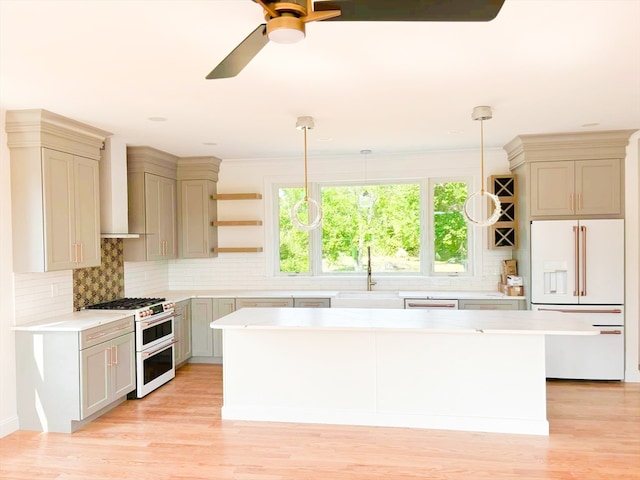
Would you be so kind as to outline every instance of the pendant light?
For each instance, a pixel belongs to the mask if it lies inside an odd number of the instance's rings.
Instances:
[[[464,215],[467,221],[478,226],[483,227],[492,225],[497,222],[501,214],[501,205],[498,196],[484,190],[484,139],[483,122],[492,118],[491,106],[478,106],[473,109],[472,115],[472,119],[476,121],[480,120],[481,144],[481,190],[470,195],[467,199],[464,205]],[[475,200],[481,200],[486,197],[493,203],[493,211],[492,215],[485,219],[475,217],[468,211],[473,209],[471,204]]]
[[[304,135],[304,186],[305,192],[304,197],[293,205],[290,214],[291,219],[295,227],[301,230],[308,231],[316,229],[320,226],[322,219],[322,209],[319,203],[308,196],[308,173],[307,150],[307,130],[314,129],[314,122],[312,117],[308,116],[299,116],[296,123],[296,128],[303,131]],[[300,209],[304,203],[307,207],[307,222],[312,209],[315,209],[316,215],[312,222],[307,223],[299,219]]]
[[[367,191],[366,186],[367,181],[368,177],[368,156],[372,151],[368,149],[364,149],[359,152],[365,156],[365,189],[363,193],[359,196],[358,203],[359,208],[365,210],[372,209],[375,201],[374,197],[371,193]]]

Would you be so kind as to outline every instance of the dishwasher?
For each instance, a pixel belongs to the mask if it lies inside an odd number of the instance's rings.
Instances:
[[[458,299],[440,299],[418,298],[405,298],[405,309],[441,310],[458,310]]]

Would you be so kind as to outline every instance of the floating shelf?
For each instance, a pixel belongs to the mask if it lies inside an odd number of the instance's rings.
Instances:
[[[262,194],[258,193],[236,193],[234,194],[220,194],[212,195],[212,199],[217,200],[247,200],[262,199]]]
[[[260,220],[232,220],[228,221],[214,221],[212,226],[259,226],[264,223]]]
[[[263,247],[220,247],[212,249],[214,252],[221,253],[254,253],[263,251]]]
[[[211,196],[211,200],[258,200],[262,199],[262,194],[258,193],[231,193],[223,194],[219,193]],[[263,225],[263,220],[217,220],[211,223],[216,227],[227,227],[250,226],[259,226]],[[263,251],[263,247],[218,247],[213,249],[214,252],[219,253],[254,253]]]

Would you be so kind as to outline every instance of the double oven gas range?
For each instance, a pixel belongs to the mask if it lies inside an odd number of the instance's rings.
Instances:
[[[174,302],[168,302],[163,298],[124,298],[116,300],[84,307],[88,309],[93,309],[127,311],[134,317],[135,324],[136,374],[136,390],[129,394],[129,398],[141,398],[175,377],[174,350],[175,339],[174,334]]]

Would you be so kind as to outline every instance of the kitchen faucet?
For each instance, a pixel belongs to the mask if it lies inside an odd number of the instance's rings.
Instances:
[[[367,270],[367,291],[371,291],[374,284],[375,286],[377,282],[373,281],[372,278],[371,256],[371,248],[369,245],[367,248],[368,255]]]

